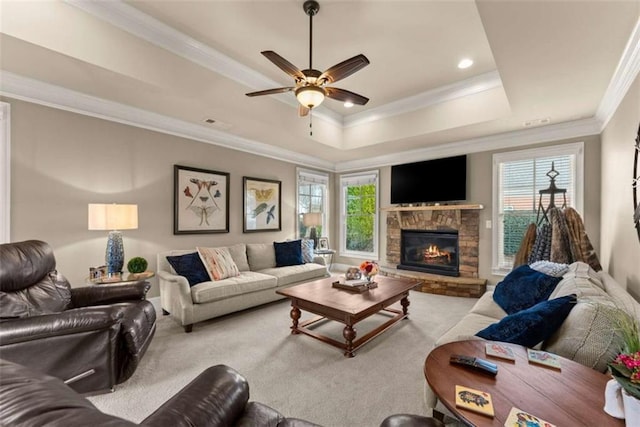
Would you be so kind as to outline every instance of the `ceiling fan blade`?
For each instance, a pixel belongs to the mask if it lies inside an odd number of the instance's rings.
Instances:
[[[248,93],[245,95],[251,97],[258,96],[276,94],[288,92],[292,91],[296,88],[294,87],[282,87],[280,88],[276,88]]]
[[[370,100],[363,96],[353,92],[346,90],[337,88],[329,87],[323,87],[326,92],[326,96],[333,99],[344,102],[348,101],[358,105],[364,105]]]
[[[298,113],[299,117],[304,117],[308,115],[310,110],[310,109],[300,104],[298,108]]]
[[[365,67],[371,62],[362,54],[360,54],[337,64],[323,72],[319,79],[320,81],[325,80],[329,83],[333,83],[345,78]]]
[[[305,80],[305,76],[302,71],[278,54],[273,51],[264,51],[260,53],[262,54],[273,63],[282,70],[289,75],[297,79]]]

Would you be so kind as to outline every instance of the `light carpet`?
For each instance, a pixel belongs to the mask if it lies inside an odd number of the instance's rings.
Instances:
[[[156,334],[138,369],[128,381],[116,387],[116,392],[88,398],[102,411],[137,422],[142,420],[210,365],[223,364],[231,366],[247,378],[250,388],[250,399],[269,405],[288,417],[302,418],[328,427],[377,427],[386,416],[396,413],[430,414],[424,403],[424,383],[423,364],[436,339],[470,310],[476,300],[471,298],[448,297],[411,291],[408,319],[400,322],[359,349],[354,358],[346,358],[339,349],[304,335],[290,335],[290,302],[285,300],[197,324],[189,335],[168,316],[159,315]],[[382,315],[375,315],[355,326],[360,337],[387,319]],[[317,329],[341,341],[343,325],[326,321]],[[310,315],[303,312],[303,320]],[[400,309],[399,303],[392,307]]]

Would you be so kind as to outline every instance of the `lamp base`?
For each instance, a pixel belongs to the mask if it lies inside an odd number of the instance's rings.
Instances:
[[[314,244],[314,249],[316,249],[318,245],[318,239],[316,229],[315,227],[311,227],[309,231],[309,238],[313,240]]]
[[[110,275],[121,273],[123,268],[124,260],[124,250],[122,237],[122,233],[119,231],[110,231],[108,237],[105,259],[107,268],[107,274]]]

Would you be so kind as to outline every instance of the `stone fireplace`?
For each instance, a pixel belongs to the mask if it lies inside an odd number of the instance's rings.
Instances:
[[[441,206],[406,207],[384,208],[387,213],[387,248],[386,259],[388,268],[383,272],[389,276],[418,278],[423,281],[421,291],[426,292],[458,296],[480,297],[486,290],[486,280],[478,278],[479,212],[483,205],[443,205]],[[403,234],[412,238],[425,233],[431,233],[432,244],[425,247],[425,243],[411,244],[415,247],[405,254],[406,246],[403,250]],[[457,236],[457,247],[441,238]],[[450,274],[454,270],[450,264],[457,263],[457,274]],[[433,271],[434,264],[439,271]],[[407,264],[411,267],[418,267],[406,269]],[[407,256],[412,260],[407,262]],[[441,268],[445,263],[447,268]],[[430,246],[439,246],[431,249]],[[427,267],[427,271],[422,267]]]
[[[448,230],[407,230],[403,229],[401,232],[401,258],[400,263],[396,268],[406,270],[419,271],[456,277],[459,276],[459,244],[458,231],[454,229]]]

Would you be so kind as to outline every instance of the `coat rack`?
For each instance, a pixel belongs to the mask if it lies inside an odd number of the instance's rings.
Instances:
[[[542,224],[543,221],[550,222],[548,215],[549,210],[555,207],[555,198],[556,194],[562,194],[563,198],[562,209],[566,208],[566,189],[558,188],[555,183],[555,179],[560,173],[555,170],[554,162],[552,162],[552,169],[546,174],[550,179],[550,183],[548,188],[546,189],[539,190],[539,199],[536,222],[538,226]],[[545,209],[543,203],[543,196],[549,194],[549,202]]]

